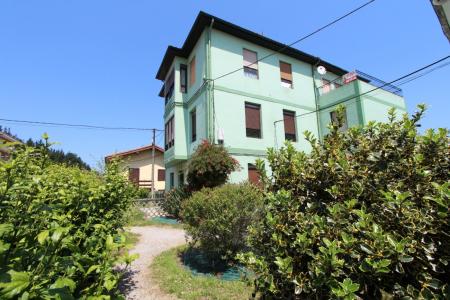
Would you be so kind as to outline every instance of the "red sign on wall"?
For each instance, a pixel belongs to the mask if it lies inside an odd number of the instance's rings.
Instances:
[[[357,75],[355,71],[351,72],[350,72],[344,75],[343,76],[343,83],[346,84],[351,82],[357,79]]]

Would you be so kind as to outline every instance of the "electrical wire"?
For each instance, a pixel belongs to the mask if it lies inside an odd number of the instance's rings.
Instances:
[[[289,44],[285,45],[281,48],[280,49],[258,59],[251,64],[250,65],[256,64],[256,63],[283,51],[288,48],[314,35],[327,28],[344,19],[360,10],[374,2],[375,2],[375,0],[371,0],[367,2],[336,19],[306,35]],[[241,67],[237,69],[224,74],[210,80],[214,81],[230,75],[244,69],[244,67]]]
[[[8,119],[0,118],[0,121],[18,123],[34,125],[40,125],[56,127],[58,126],[63,127],[80,128],[89,129],[112,130],[121,130],[144,131],[153,131],[151,130],[159,131],[163,131],[165,130],[150,128],[127,127],[113,127],[94,125],[80,124],[58,123],[53,122],[35,121],[24,120]]]

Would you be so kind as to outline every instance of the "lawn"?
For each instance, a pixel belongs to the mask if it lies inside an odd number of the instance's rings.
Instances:
[[[180,253],[187,248],[183,247],[172,249],[164,252],[155,258],[151,268],[152,276],[164,292],[171,294],[175,294],[178,298],[187,300],[204,299],[215,299],[219,300],[234,299],[250,299],[253,289],[242,280],[232,281],[225,281],[213,276],[194,275],[180,263]]]

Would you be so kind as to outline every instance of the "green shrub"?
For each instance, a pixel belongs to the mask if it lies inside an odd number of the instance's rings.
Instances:
[[[111,164],[103,177],[91,172],[52,163],[48,160],[48,152],[44,146],[38,149],[18,146],[9,161],[0,161],[0,299],[62,299],[85,298],[89,296],[116,296],[119,274],[112,269],[118,261],[126,239],[120,233],[124,220],[122,216],[130,203],[131,189],[115,164]]]
[[[204,140],[197,148],[195,152],[190,159],[188,168],[189,172],[187,177],[188,187],[190,191],[197,191],[205,187],[210,187],[210,188],[224,184],[227,180],[231,172],[236,171],[239,167],[239,163],[233,158],[230,155],[222,145],[218,145],[210,144],[208,141]]]
[[[273,172],[270,178],[263,176],[266,190],[264,219],[250,230],[250,241],[253,251],[239,257],[256,273],[256,289],[264,295],[277,299],[330,299],[341,298],[386,299],[394,297],[400,299],[449,299],[450,265],[450,202],[449,177],[450,163],[448,131],[443,129],[426,131],[423,135],[419,135],[416,128],[424,110],[423,106],[410,120],[406,115],[398,122],[391,110],[389,124],[370,122],[366,127],[351,128],[345,133],[339,132],[339,123],[332,126],[330,133],[321,144],[309,134],[305,134],[313,147],[310,154],[297,152],[290,143],[278,151],[272,149],[268,153],[268,160]],[[265,172],[260,161],[260,172]]]
[[[260,216],[262,200],[261,191],[252,185],[248,184],[227,184],[213,189],[209,188],[205,188],[200,191],[194,193],[182,206],[182,217],[187,232],[192,238],[193,244],[197,244],[209,255],[216,258],[233,259],[236,253],[246,249],[247,226]]]
[[[134,197],[138,199],[142,199],[149,198],[150,196],[150,190],[147,188],[135,187],[134,196]]]
[[[162,209],[169,215],[176,218],[176,219],[180,219],[180,213],[183,201],[184,202],[190,196],[190,192],[188,191],[187,186],[184,186],[179,188],[175,188],[166,193],[164,201],[161,204]]]

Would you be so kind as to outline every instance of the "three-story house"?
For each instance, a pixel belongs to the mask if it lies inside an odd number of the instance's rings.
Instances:
[[[404,100],[399,89],[360,72],[349,72],[326,61],[253,32],[206,13],[200,11],[182,47],[168,46],[156,77],[164,83],[159,95],[165,99],[165,147],[166,189],[178,186],[186,180],[187,162],[199,143],[205,139],[215,143],[222,143],[241,166],[240,170],[231,174],[231,182],[256,179],[255,159],[265,157],[267,147],[282,146],[285,140],[291,140],[298,149],[308,151],[310,146],[301,133],[307,130],[320,137],[328,133],[327,125],[336,118],[336,107],[341,102],[345,107],[346,127],[367,124],[370,120],[386,121],[388,108],[395,107],[400,114],[406,111]],[[375,87],[382,87],[370,93]]]

